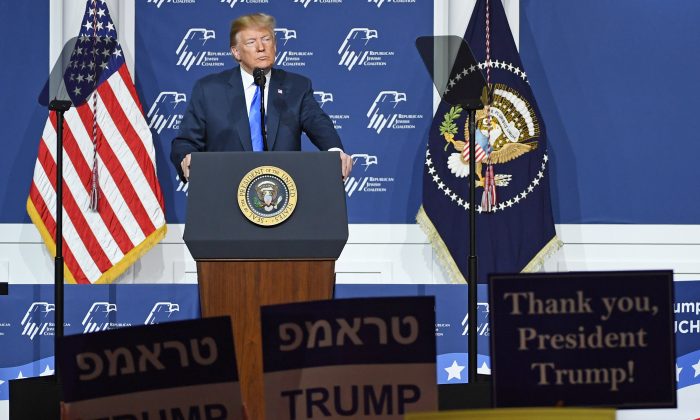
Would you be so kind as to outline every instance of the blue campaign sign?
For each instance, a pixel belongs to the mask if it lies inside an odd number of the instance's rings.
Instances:
[[[219,317],[126,328],[63,337],[59,339],[60,378],[66,419],[95,418],[132,418],[139,417],[223,419],[241,417],[242,411],[230,317]]]
[[[428,411],[437,409],[437,390],[435,375],[434,299],[429,297],[397,297],[383,298],[345,299],[261,307],[266,413],[270,418],[287,419],[322,417],[383,418],[402,418],[405,412]]]
[[[676,374],[673,329],[673,275],[671,271],[648,271],[644,272],[610,272],[490,275],[491,339],[494,399],[495,407],[534,406],[555,406],[676,407]]]

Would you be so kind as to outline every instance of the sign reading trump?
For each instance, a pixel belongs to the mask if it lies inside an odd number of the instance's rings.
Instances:
[[[268,418],[295,420],[315,418],[350,418],[357,419],[375,418],[401,419],[406,412],[428,411],[437,409],[437,390],[435,374],[434,297],[407,297],[403,298],[380,298],[348,299],[279,305],[263,307],[261,311],[266,412]]]
[[[610,272],[490,275],[491,340],[494,400],[496,407],[554,406],[676,407],[676,379],[672,303],[672,271],[650,271],[646,272]]]

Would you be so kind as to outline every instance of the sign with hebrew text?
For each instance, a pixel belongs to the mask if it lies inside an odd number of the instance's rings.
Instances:
[[[64,419],[178,419],[240,419],[243,413],[234,351],[230,318],[222,317],[118,329],[61,337],[59,359],[64,401]]]
[[[435,371],[434,297],[429,297],[346,299],[268,306],[261,309],[266,413],[269,418],[288,420],[309,418],[402,419],[406,412],[437,410],[437,391]]]

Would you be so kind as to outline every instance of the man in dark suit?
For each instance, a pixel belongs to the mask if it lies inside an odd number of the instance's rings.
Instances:
[[[304,132],[319,150],[339,151],[343,178],[347,177],[352,169],[352,158],[344,153],[341,141],[330,119],[315,101],[310,80],[304,76],[278,69],[272,69],[276,55],[276,42],[274,34],[275,19],[263,12],[239,17],[231,23],[230,46],[232,54],[240,65],[232,69],[204,77],[196,82],[178,135],[172,142],[171,159],[183,181],[189,179],[190,153],[198,151],[262,151],[262,136],[258,135],[260,128],[260,115],[255,125],[255,113],[259,113],[260,91],[254,82],[253,73],[255,68],[264,69],[266,79],[264,97],[268,151],[297,151],[301,149],[301,133]]]

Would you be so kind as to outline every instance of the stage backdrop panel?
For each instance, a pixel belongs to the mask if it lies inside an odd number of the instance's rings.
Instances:
[[[345,1],[329,2],[278,0],[248,2],[232,0],[173,2],[157,0],[136,2],[136,85],[155,138],[159,178],[165,194],[168,223],[184,223],[186,186],[180,183],[169,161],[170,144],[177,132],[195,81],[206,75],[232,68],[236,64],[229,53],[229,23],[239,15],[261,11],[277,18],[277,68],[302,74],[312,79],[315,98],[332,119],[343,141],[347,153],[353,155],[356,167],[346,182],[349,223],[413,223],[420,199],[420,173],[427,130],[432,117],[432,84],[414,46],[415,37],[433,34],[433,3],[425,1],[389,2]],[[304,150],[316,150],[309,140],[304,140]],[[370,121],[383,123],[370,125]]]
[[[700,1],[678,0],[667,4],[651,0],[626,0],[554,1],[520,0],[520,50],[522,59],[547,127],[552,161],[552,200],[555,219],[560,224],[579,223],[700,224],[700,196],[697,190],[700,120],[697,114],[697,98],[700,94],[700,56],[697,52],[700,36],[696,26],[700,12]]]
[[[28,196],[40,138],[48,112],[47,106],[48,90],[42,93],[48,80],[49,68],[49,2],[26,2],[4,1],[0,3],[0,14],[3,18],[3,23],[0,27],[0,55],[5,59],[0,68],[0,90],[2,97],[0,104],[0,141],[3,151],[3,163],[0,167],[0,223],[30,223],[25,207],[26,200]]]

